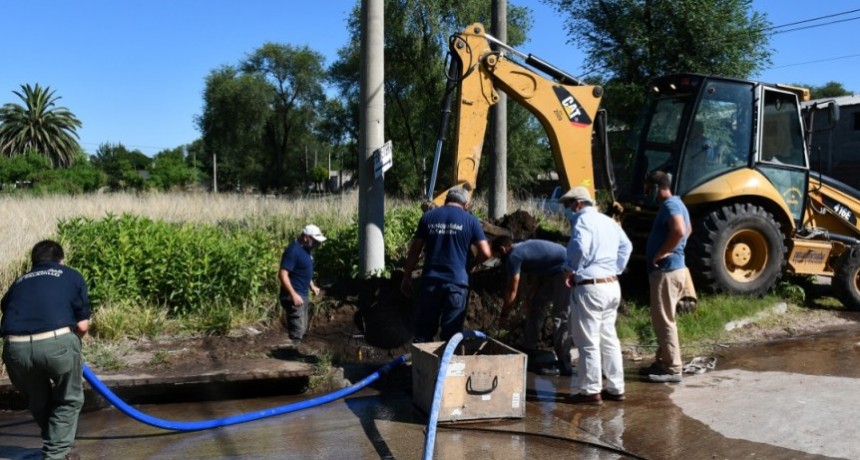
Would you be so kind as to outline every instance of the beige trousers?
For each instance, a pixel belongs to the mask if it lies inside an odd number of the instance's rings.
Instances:
[[[682,361],[676,322],[676,305],[683,295],[689,271],[685,268],[667,272],[656,270],[649,274],[651,320],[658,344],[655,358],[655,362],[669,373],[680,374],[682,370]]]

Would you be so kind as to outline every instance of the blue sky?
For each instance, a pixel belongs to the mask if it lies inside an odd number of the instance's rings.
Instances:
[[[350,10],[359,0],[250,0],[242,2],[222,0],[99,0],[77,1],[45,0],[0,0],[0,104],[21,101],[11,92],[26,83],[49,86],[61,97],[60,104],[68,108],[84,123],[79,132],[82,147],[92,154],[102,142],[120,143],[149,155],[194,141],[199,135],[193,120],[201,111],[205,76],[216,67],[235,64],[266,41],[309,46],[327,57],[327,65],[335,59],[337,50],[347,42],[346,19]],[[774,50],[773,67],[757,77],[764,81],[818,85],[835,80],[860,93],[860,51],[852,39],[860,21],[850,21],[775,35],[770,44]],[[583,53],[567,42],[562,20],[552,9],[535,0],[508,0],[510,4],[528,6],[534,13],[535,22],[531,40],[520,48],[577,75],[582,74]],[[766,13],[775,26],[860,8],[860,1],[753,0],[754,8]],[[860,17],[859,12],[820,22]]]

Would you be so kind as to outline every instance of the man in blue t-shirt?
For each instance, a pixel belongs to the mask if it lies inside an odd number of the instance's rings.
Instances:
[[[654,363],[648,367],[640,369],[640,374],[646,377],[648,381],[676,383],[681,382],[682,361],[676,323],[676,305],[683,295],[689,273],[686,268],[684,251],[687,240],[692,231],[688,210],[679,197],[673,196],[671,189],[671,178],[663,171],[654,171],[647,176],[645,182],[645,193],[653,202],[661,203],[646,245],[646,264],[649,276],[651,318],[658,344]]]
[[[404,266],[404,275],[401,287],[402,292],[409,297],[413,295],[411,275],[423,250],[424,257],[416,332],[413,341],[417,343],[432,341],[441,327],[440,339],[446,341],[462,330],[465,318],[469,281],[467,267],[471,247],[475,245],[478,250],[474,263],[481,263],[492,254],[479,220],[467,211],[469,196],[465,189],[457,187],[451,189],[446,196],[445,205],[426,212],[421,218],[409,248]]]
[[[568,321],[570,314],[570,289],[565,284],[565,265],[567,254],[565,246],[554,242],[536,239],[515,243],[509,236],[499,236],[493,240],[491,247],[493,255],[504,261],[507,274],[507,282],[500,314],[500,327],[506,327],[508,315],[518,295],[522,275],[528,276],[529,281],[524,298],[524,303],[527,314],[522,347],[532,356],[536,353],[547,305],[552,301],[553,345],[559,367],[535,367],[541,374],[572,376],[571,353],[572,344],[569,333]]]
[[[43,459],[78,458],[76,453],[71,451],[75,439],[79,413],[84,403],[81,342],[89,327],[90,310],[86,282],[80,273],[64,264],[64,252],[61,244],[46,239],[36,244],[31,251],[32,269],[13,283],[0,302],[1,313],[0,330],[4,339],[2,356],[11,381],[27,400],[29,409],[41,431]]]
[[[300,344],[307,329],[308,321],[309,292],[318,295],[319,289],[313,282],[314,262],[311,253],[312,249],[327,239],[317,225],[306,225],[299,237],[286,247],[282,255],[278,276],[280,283],[280,303],[284,310],[285,323],[291,340],[291,345],[296,346]]]

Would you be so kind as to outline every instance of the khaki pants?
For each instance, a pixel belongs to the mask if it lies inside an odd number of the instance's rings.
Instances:
[[[680,374],[682,370],[682,361],[676,322],[676,305],[682,297],[687,284],[688,270],[685,268],[667,272],[656,270],[649,273],[650,297],[650,308],[652,325],[658,342],[658,347],[655,358],[655,363],[662,367],[665,371],[675,374]]]

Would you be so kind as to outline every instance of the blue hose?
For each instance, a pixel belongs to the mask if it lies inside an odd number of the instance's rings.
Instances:
[[[141,412],[126,403],[116,396],[104,383],[100,381],[86,365],[83,366],[83,376],[92,387],[106,399],[127,415],[140,422],[155,427],[175,431],[197,431],[238,424],[301,410],[321,405],[352,394],[367,386],[395,367],[409,360],[409,354],[404,354],[388,363],[377,371],[353,385],[334,392],[304,401],[259,411],[236,415],[224,418],[200,421],[173,421],[156,418]]]
[[[477,338],[486,340],[486,336],[483,332],[477,331],[466,331],[456,334],[449,340],[441,359],[440,365],[435,384],[433,399],[430,412],[430,416],[427,427],[424,454],[423,460],[432,460],[435,442],[436,428],[438,421],[443,389],[449,361],[457,346],[463,338]]]

